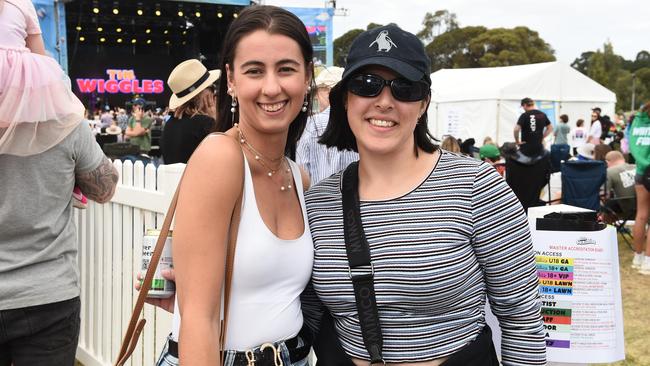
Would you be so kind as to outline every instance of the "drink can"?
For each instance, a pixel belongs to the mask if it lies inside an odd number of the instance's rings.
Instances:
[[[162,277],[161,272],[163,270],[173,268],[172,255],[172,233],[170,230],[165,241],[164,247],[157,267],[153,277],[151,286],[147,297],[152,298],[167,298],[171,296],[175,293],[175,283]],[[149,229],[143,239],[142,267],[143,277],[148,268],[161,230],[157,230]]]

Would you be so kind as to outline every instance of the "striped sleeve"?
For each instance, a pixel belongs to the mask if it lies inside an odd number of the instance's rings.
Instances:
[[[298,142],[296,150],[296,163],[300,165],[310,174],[310,178],[313,179],[311,166],[310,161],[311,148],[316,140],[315,127],[315,123],[312,116],[308,121],[306,126]]]
[[[544,332],[540,309],[538,286],[532,243],[527,220],[522,207],[513,193],[496,171],[489,164],[481,164],[477,172],[473,185],[472,206],[474,230],[472,240],[476,255],[485,277],[488,298],[493,312],[498,319],[502,331],[501,348],[503,365],[546,365]]]

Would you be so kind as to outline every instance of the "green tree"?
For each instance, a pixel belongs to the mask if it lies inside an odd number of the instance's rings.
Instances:
[[[364,31],[363,29],[352,29],[334,40],[333,45],[333,49],[334,53],[333,58],[333,62],[335,66],[344,67],[345,65],[347,56],[349,52],[350,47],[355,38]],[[370,30],[382,26],[382,24],[374,23],[369,23],[366,30]]]
[[[640,51],[634,60],[627,60],[614,52],[613,46],[610,42],[606,42],[601,50],[583,52],[572,64],[572,66],[594,80],[615,93],[617,98],[616,110],[629,110],[632,103],[632,90],[634,85],[635,104],[634,109],[638,108],[638,104],[644,101],[650,100],[650,54],[646,51]]]
[[[506,66],[555,61],[554,51],[549,44],[542,39],[537,32],[525,27],[521,26],[513,29],[499,28],[489,30],[472,39],[469,44],[469,49],[472,58],[477,59],[480,67],[489,67]]]
[[[595,53],[592,51],[586,51],[588,52],[583,52],[580,57],[576,58],[571,65],[574,68],[586,75],[590,57]]]
[[[635,85],[635,104],[634,108],[637,109],[641,103],[645,103],[650,101],[650,67],[644,67],[635,71],[636,80]],[[626,107],[622,109],[627,109]]]
[[[471,26],[469,27],[457,28],[441,34],[433,39],[426,47],[426,51],[432,62],[432,73],[443,68],[460,68],[479,67],[478,59],[474,58],[469,49],[469,45],[471,40],[486,32],[487,28],[480,26]]]
[[[443,33],[454,30],[459,28],[459,23],[458,25],[456,14],[448,11],[449,10],[439,10],[432,14],[429,12],[426,13],[422,22],[423,29],[416,34],[416,36],[426,43],[432,41],[437,36]]]
[[[642,49],[637,55],[635,60],[633,64],[633,71],[636,71],[643,68],[650,68],[650,52],[643,50]]]
[[[334,65],[344,68],[351,43],[356,37],[364,31],[363,29],[352,29],[334,40],[333,45],[333,52],[334,50],[333,61]]]
[[[622,57],[615,54],[611,42],[604,43],[603,51],[597,50],[589,59],[587,71],[587,76],[588,76],[602,85],[613,91],[622,70]]]

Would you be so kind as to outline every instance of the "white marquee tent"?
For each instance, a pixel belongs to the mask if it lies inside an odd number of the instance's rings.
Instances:
[[[433,135],[439,138],[448,135],[463,139],[471,137],[475,138],[477,146],[481,146],[484,138],[488,135],[499,144],[509,141],[514,141],[513,128],[519,116],[523,111],[520,106],[520,100],[526,96],[535,100],[538,108],[546,113],[552,122],[559,121],[560,114],[567,114],[572,131],[577,119],[584,119],[587,130],[590,125],[591,108],[600,107],[603,113],[612,117],[615,111],[616,95],[612,92],[568,65],[558,62],[548,62],[535,64],[505,67],[464,69],[444,69],[431,74],[432,84],[432,98],[428,112],[429,120],[429,128]]]

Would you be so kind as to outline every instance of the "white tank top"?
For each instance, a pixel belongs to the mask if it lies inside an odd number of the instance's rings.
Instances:
[[[299,169],[295,162],[289,160],[302,211],[304,226],[303,234],[299,238],[292,240],[281,239],[272,233],[263,221],[258,209],[249,164],[245,157],[245,175],[240,224],[235,255],[229,312],[229,320],[225,349],[242,351],[256,347],[267,342],[274,342],[291,338],[298,334],[303,324],[303,319],[299,297],[311,276],[313,260],[313,244],[309,228],[305,206],[301,176]],[[176,302],[172,330],[172,339],[178,341],[180,318]]]

